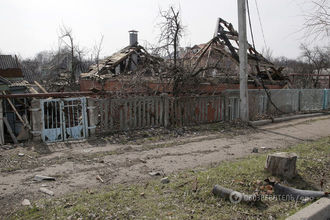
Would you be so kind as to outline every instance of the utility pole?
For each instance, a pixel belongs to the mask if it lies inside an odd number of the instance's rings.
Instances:
[[[245,122],[249,122],[248,94],[247,79],[248,78],[247,69],[248,64],[247,51],[247,43],[246,22],[246,0],[237,0],[238,8],[238,13],[239,35],[239,46],[240,80],[240,119]]]

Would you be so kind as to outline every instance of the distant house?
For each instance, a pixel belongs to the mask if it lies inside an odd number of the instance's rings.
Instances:
[[[89,61],[84,61],[80,60],[77,56],[73,57],[73,66],[72,63],[72,58],[71,51],[63,50],[53,55],[51,59],[46,63],[42,65],[41,69],[42,75],[42,83],[46,87],[48,91],[52,91],[56,92],[61,91],[74,91],[78,89],[69,85],[72,80],[72,69],[73,67],[74,77],[76,82],[79,78],[81,73],[87,72],[89,65],[93,64]]]
[[[320,88],[330,88],[330,68],[325,68],[320,71],[319,70],[319,74],[317,71],[312,72],[314,73],[313,78],[314,80],[318,82],[318,83],[317,87]]]

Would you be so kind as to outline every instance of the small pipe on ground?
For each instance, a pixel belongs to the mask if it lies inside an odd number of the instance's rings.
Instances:
[[[233,203],[238,203],[242,201],[245,202],[255,202],[259,199],[257,199],[257,195],[253,194],[254,195],[247,195],[243,193],[238,192],[231,189],[226,188],[218,185],[215,185],[212,191],[212,193],[216,196],[230,200]]]

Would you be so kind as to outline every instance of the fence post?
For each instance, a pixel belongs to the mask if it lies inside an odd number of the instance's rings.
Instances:
[[[88,108],[87,106],[88,112],[89,124],[87,124],[90,136],[94,135],[96,131],[96,120],[97,118],[95,112],[96,114],[95,108],[96,108],[95,104],[95,100],[93,98],[89,98],[88,97],[87,102]],[[88,121],[87,119],[86,121]]]
[[[0,99],[0,145],[3,145],[4,143],[4,129],[3,124],[4,126],[3,121],[3,110],[2,103],[2,99]]]
[[[163,109],[164,115],[163,119],[164,121],[164,127],[167,128],[169,123],[169,99],[168,94],[164,93],[160,96],[162,96],[163,102],[164,104],[163,105],[164,111]]]
[[[301,90],[299,90],[298,95],[298,110],[300,113],[301,109],[301,102],[302,94]]]
[[[224,119],[226,119],[223,121],[228,121],[230,120],[229,115],[229,101],[228,94],[226,91],[224,94],[224,106],[225,110],[224,113],[225,111],[224,117],[225,115]]]
[[[41,141],[41,133],[43,128],[42,124],[43,124],[41,108],[41,100],[35,99],[34,98],[31,102],[31,109],[30,107],[32,126],[32,130],[31,132],[33,136],[33,140]]]
[[[325,110],[329,107],[327,106],[328,104],[328,90],[326,89],[324,89],[323,96],[323,110]]]

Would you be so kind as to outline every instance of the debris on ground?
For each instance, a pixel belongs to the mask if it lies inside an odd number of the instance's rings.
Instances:
[[[152,176],[160,176],[161,174],[161,172],[159,171],[152,171],[154,172],[149,172],[149,175]]]
[[[5,150],[13,149],[15,147],[11,145],[2,145],[1,148]]]
[[[19,158],[20,157],[22,157],[26,154],[22,153],[18,153]]]
[[[198,181],[197,177],[196,177],[192,184],[192,190],[193,192],[197,192],[198,188]]]
[[[47,176],[38,175],[35,175],[34,180],[37,181],[54,181],[57,180],[53,177]]]
[[[104,181],[98,174],[96,178],[96,179],[100,181],[102,183],[104,183]]]
[[[258,151],[259,153],[258,148],[253,148],[252,153],[258,153]]]
[[[164,184],[168,184],[170,181],[168,177],[165,177],[161,179],[161,183]]]
[[[21,204],[24,206],[30,206],[31,204],[31,203],[28,199],[24,199]]]
[[[40,187],[42,188],[39,188],[39,191],[51,196],[54,196],[54,192],[44,187]]]

